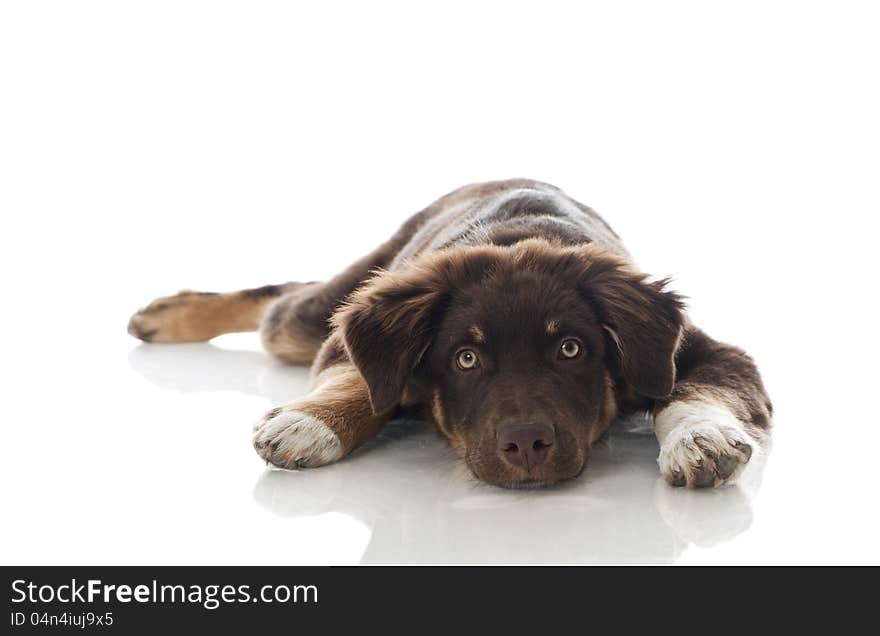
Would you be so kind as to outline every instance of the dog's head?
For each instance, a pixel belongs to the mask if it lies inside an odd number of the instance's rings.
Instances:
[[[535,485],[577,476],[584,468],[592,443],[603,434],[616,414],[616,392],[625,388],[655,399],[670,394],[675,377],[674,358],[683,327],[680,297],[631,269],[622,259],[597,246],[565,247],[531,239],[508,247],[484,246],[449,249],[416,261],[399,272],[381,272],[355,293],[334,319],[344,338],[346,350],[367,383],[374,412],[386,412],[399,405],[405,392],[426,405],[438,428],[481,480],[504,486]]]

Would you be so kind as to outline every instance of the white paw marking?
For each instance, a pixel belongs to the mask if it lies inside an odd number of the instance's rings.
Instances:
[[[253,438],[254,447],[258,454],[268,462],[282,468],[314,467],[333,462],[341,458],[343,454],[342,446],[337,436],[323,421],[297,410],[274,409],[265,415],[255,426]]]
[[[716,487],[734,480],[742,471],[754,453],[758,451],[758,446],[747,432],[745,426],[727,408],[707,402],[674,402],[655,417],[655,430],[661,446],[658,461],[661,473],[670,484],[677,486],[700,487]]]

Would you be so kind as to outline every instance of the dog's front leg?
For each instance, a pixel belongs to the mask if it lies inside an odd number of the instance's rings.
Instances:
[[[676,358],[678,367],[675,387],[670,398],[658,402],[654,409],[655,429],[660,446],[659,465],[664,478],[674,486],[715,487],[734,480],[760,447],[758,443],[765,437],[770,423],[772,407],[753,361],[742,350],[713,340],[696,328],[689,327]]]
[[[367,386],[356,367],[349,362],[340,362],[321,371],[315,378],[313,390],[307,395],[284,406],[269,411],[256,425],[253,438],[254,447],[259,455],[276,466],[289,469],[324,465],[338,460],[378,433],[389,418],[387,414],[375,415],[371,408]]]

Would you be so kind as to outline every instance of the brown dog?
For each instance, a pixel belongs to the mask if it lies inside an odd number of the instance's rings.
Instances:
[[[714,341],[688,322],[679,296],[635,270],[620,239],[595,212],[552,186],[526,179],[469,185],[448,194],[408,220],[390,240],[328,282],[286,284],[227,294],[185,292],[155,301],[132,317],[128,331],[146,342],[204,341],[226,332],[260,330],[266,350],[292,364],[312,364],[313,386],[309,395],[267,413],[256,426],[253,445],[264,459],[282,468],[319,466],[342,458],[377,433],[397,413],[414,411],[433,421],[479,479],[503,486],[541,485],[579,475],[589,458],[591,446],[619,415],[635,411],[653,412],[660,448],[659,469],[671,485],[701,487],[728,483],[747,463],[769,427],[772,408],[754,363],[742,350]]]

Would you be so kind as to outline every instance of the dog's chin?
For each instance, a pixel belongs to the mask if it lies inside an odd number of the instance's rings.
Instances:
[[[471,471],[477,479],[491,485],[508,489],[516,489],[520,490],[545,488],[576,477],[583,471],[583,466],[571,474],[553,474],[545,470],[539,470],[529,474],[511,474],[506,471],[493,475],[482,474],[471,467]]]

